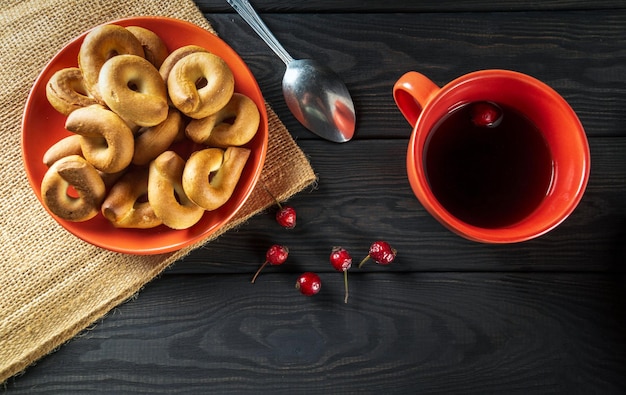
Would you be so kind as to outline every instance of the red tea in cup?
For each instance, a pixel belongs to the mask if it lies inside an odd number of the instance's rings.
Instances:
[[[413,191],[426,210],[446,227],[467,239],[488,243],[510,243],[528,240],[542,235],[556,227],[570,215],[581,200],[589,178],[590,156],[585,132],[576,114],[565,100],[549,86],[525,74],[504,70],[483,70],[464,75],[440,88],[424,75],[409,71],[397,81],[393,89],[394,99],[400,111],[413,127],[407,152],[407,176]],[[495,119],[476,117],[475,106],[486,103],[496,109],[501,118]]]
[[[469,224],[486,228],[496,228],[516,223],[531,214],[538,206],[548,193],[553,173],[553,163],[549,147],[542,133],[534,123],[514,108],[496,103],[479,102],[465,104],[449,112],[434,127],[424,148],[424,165],[429,185],[438,201],[453,215]],[[499,116],[496,124],[487,124],[475,121],[476,111],[485,111],[484,107],[497,109]]]

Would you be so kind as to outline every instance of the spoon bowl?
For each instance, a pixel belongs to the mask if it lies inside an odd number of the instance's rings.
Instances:
[[[344,83],[337,83],[339,77],[330,69],[313,60],[307,59],[289,61],[282,83],[283,95],[289,109],[304,126],[322,137],[335,142],[347,142],[353,137],[355,126],[355,110],[349,93]]]
[[[286,69],[282,83],[282,89],[284,98],[288,107],[296,119],[307,129],[321,137],[334,142],[341,143],[349,141],[354,135],[356,119],[353,101],[347,88],[338,75],[329,68],[311,59],[296,60],[291,57],[267,27],[247,0],[227,0],[235,10],[285,63]]]

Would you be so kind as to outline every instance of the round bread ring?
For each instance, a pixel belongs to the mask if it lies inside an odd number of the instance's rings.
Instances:
[[[93,105],[73,111],[67,118],[65,126],[67,130],[82,136],[80,143],[84,158],[97,169],[106,173],[116,173],[127,167],[131,162],[134,151],[134,137],[132,132],[121,118],[113,112],[99,105]]]
[[[202,47],[195,45],[185,45],[187,46],[180,47],[171,52],[159,68],[159,72],[163,79],[166,84],[170,73],[175,64],[181,59],[190,54],[198,52],[209,52],[208,50]]]
[[[178,61],[173,67],[167,80],[169,96],[174,106],[187,116],[197,119],[203,118],[218,111],[227,104],[234,92],[234,75],[224,60],[218,56],[207,52],[196,52],[186,56]],[[199,88],[196,85],[198,81],[206,81],[205,85]]]
[[[155,67],[144,58],[133,55],[118,55],[106,62],[101,69],[99,83],[103,100],[109,108],[125,120],[144,127],[157,125],[165,120],[168,114],[167,92],[163,80]]]
[[[57,111],[66,116],[76,109],[98,103],[96,99],[91,96],[84,82],[83,75],[80,69],[75,67],[70,67],[59,70],[53,74],[46,86],[46,95],[49,102]]]
[[[226,106],[214,114],[199,120],[191,120],[186,129],[187,136],[196,143],[203,144],[213,147],[226,148],[230,146],[240,146],[249,142],[257,132],[260,121],[260,113],[254,101],[242,94],[234,93],[231,99]],[[232,124],[224,121],[234,119]]]
[[[104,183],[95,168],[79,155],[70,155],[57,161],[48,169],[43,178],[41,188],[42,199],[46,207],[53,213],[63,219],[74,222],[80,222],[88,220],[96,216],[105,197],[106,191]],[[71,185],[79,197],[68,196],[68,189]]]
[[[147,167],[139,167],[131,170],[124,174],[113,186],[102,204],[101,209],[102,214],[116,227],[121,228],[129,228],[146,229],[155,227],[161,225],[162,221],[157,216],[154,211],[148,200],[143,201],[142,199],[147,196],[148,188],[148,177],[149,171]]]
[[[79,50],[78,59],[78,64],[83,74],[85,85],[91,94],[100,100],[101,97],[98,84],[100,71],[105,62],[118,55],[125,54],[129,54],[139,56],[144,56],[144,51],[142,46],[138,39],[127,29],[118,25],[102,25],[96,27],[87,34]]]
[[[81,139],[80,135],[73,134],[60,140],[56,143],[51,146],[44,154],[43,158],[43,162],[48,168],[55,162],[62,158],[72,155],[77,155],[82,156]]]
[[[132,163],[136,165],[145,165],[147,164],[169,148],[179,135],[180,131],[184,129],[184,119],[177,109],[170,107],[166,120],[158,125],[143,129],[139,131],[135,139],[134,152]]]
[[[165,44],[159,36],[151,30],[138,26],[127,26],[126,29],[130,31],[139,41],[143,48],[144,52],[144,57],[158,69],[159,69],[163,62],[168,56],[169,52]]]
[[[163,224],[173,229],[185,229],[190,227],[197,223],[202,217],[204,213],[204,209],[189,199],[184,190],[182,184],[182,176],[185,165],[185,162],[179,155],[172,151],[166,151],[151,162],[149,170],[148,189],[148,199],[158,217],[162,220]]]
[[[224,151],[218,148],[210,148],[194,152],[187,161],[182,177],[183,187],[189,198],[199,206],[208,211],[214,210],[226,203],[231,196],[238,182],[251,151],[245,148],[237,147],[229,147]],[[215,172],[211,179],[210,174]]]
[[[112,188],[115,183],[128,171],[128,167],[118,172],[112,173],[106,173],[99,170],[98,171],[104,183],[107,190],[108,191]]]

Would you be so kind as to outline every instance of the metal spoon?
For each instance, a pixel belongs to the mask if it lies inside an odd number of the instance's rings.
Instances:
[[[355,110],[350,94],[345,85],[332,70],[310,59],[296,60],[291,57],[263,22],[247,0],[226,0],[234,9],[281,59],[287,66],[282,83],[283,95],[288,107],[298,121],[315,134],[331,141],[340,143],[349,141],[353,137],[355,126]]]

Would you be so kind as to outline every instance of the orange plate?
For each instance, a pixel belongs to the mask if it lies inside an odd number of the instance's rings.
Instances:
[[[261,113],[261,121],[257,135],[246,145],[252,152],[233,195],[225,205],[216,210],[206,213],[198,223],[186,230],[175,230],[162,226],[151,229],[117,229],[100,214],[89,221],[77,223],[63,220],[50,213],[64,228],[81,239],[94,245],[113,251],[132,254],[156,254],[174,251],[206,238],[231,219],[246,201],[259,178],[266,157],[268,134],[268,122],[264,99],[257,82],[247,66],[234,50],[213,34],[193,24],[176,19],[161,17],[136,17],[109,22],[125,26],[136,25],[152,30],[160,36],[170,51],[182,46],[192,44],[201,46],[224,59],[232,70],[235,78],[235,90],[253,99]],[[41,203],[41,182],[47,169],[42,160],[45,151],[58,140],[70,134],[64,127],[66,117],[56,111],[47,101],[45,90],[47,82],[57,70],[68,67],[77,67],[77,58],[80,46],[87,31],[65,46],[45,67],[35,82],[27,101],[22,122],[22,154],[28,178],[33,189]]]

